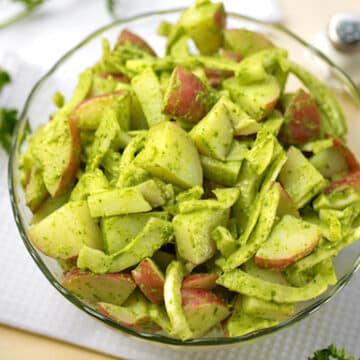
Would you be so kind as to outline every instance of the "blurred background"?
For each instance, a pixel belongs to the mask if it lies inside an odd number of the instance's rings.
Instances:
[[[21,242],[12,219],[8,196],[6,175],[7,153],[0,148],[0,236],[3,247],[16,251],[17,264],[9,264],[6,251],[0,251],[0,283],[3,287],[0,297],[0,360],[33,359],[82,359],[91,360],[112,358],[86,349],[90,348],[103,351],[107,347],[100,342],[95,344],[90,342],[86,332],[97,332],[100,340],[103,327],[74,309],[52,289],[30,258]],[[63,54],[81,41],[85,36],[117,18],[124,18],[146,12],[187,6],[194,1],[187,0],[30,0],[0,0],[0,69],[7,69],[12,81],[0,92],[0,107],[21,110],[25,100],[34,84]],[[332,16],[341,12],[360,13],[360,0],[303,0],[299,2],[292,0],[224,0],[225,8],[229,11],[284,25],[304,39],[326,53],[335,63],[341,67],[360,85],[360,52],[345,53],[335,49],[328,40],[327,33],[328,24]],[[350,321],[341,329],[323,329],[320,340],[309,339],[309,344],[293,344],[298,347],[304,347],[304,355],[317,349],[310,347],[320,343],[326,346],[331,341],[347,347],[350,352],[360,355],[360,345],[357,339],[360,332],[359,321],[351,322],[352,311],[359,312],[359,308],[352,308],[345,302],[351,295],[351,288],[360,287],[360,274],[357,274],[348,287],[325,310],[327,315],[318,314],[306,321],[299,331],[306,331],[306,326],[321,321],[321,316],[327,316],[340,307],[345,306],[344,313],[336,313]],[[65,332],[65,328],[50,322],[38,323],[32,319],[57,311],[58,306],[68,306],[65,321],[77,322],[84,333],[82,337],[76,335],[72,338]],[[289,336],[296,339],[296,330],[286,336],[276,335],[267,345],[267,349],[273,353],[277,351],[291,353],[291,343]],[[130,346],[142,347],[138,343],[122,338],[124,342],[123,350],[117,353],[108,352],[128,359]],[[13,313],[7,310],[9,302],[14,300],[16,294],[19,309]],[[251,350],[243,350],[238,354],[243,359],[250,359]],[[36,307],[35,296],[44,300],[43,306]],[[72,342],[84,348],[79,348],[63,343],[62,341]],[[145,348],[141,358],[146,358],[145,352],[150,348]],[[51,340],[42,336],[51,336],[57,340]],[[28,312],[35,312],[36,316],[31,317]],[[88,329],[89,324],[93,325],[93,330]],[[20,328],[26,331],[19,331],[14,328]],[[262,359],[268,359],[265,354]]]

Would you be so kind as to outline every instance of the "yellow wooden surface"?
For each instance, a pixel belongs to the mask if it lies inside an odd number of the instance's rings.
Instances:
[[[30,360],[34,359],[39,360],[99,360],[110,360],[114,358],[55,340],[2,326],[0,324],[0,360]],[[331,14],[341,11],[355,11],[360,12],[360,4],[359,0],[305,0],[300,1],[294,0],[279,0],[283,9],[285,25],[306,40],[311,41],[318,32],[325,28]]]

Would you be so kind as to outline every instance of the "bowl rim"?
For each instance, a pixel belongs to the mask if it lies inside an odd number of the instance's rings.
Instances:
[[[181,7],[167,10],[147,12],[128,17],[116,19],[92,32],[76,45],[64,54],[35,84],[29,94],[24,105],[14,134],[8,165],[8,185],[13,215],[24,245],[43,274],[47,279],[63,296],[77,307],[96,319],[115,329],[120,330],[122,335],[130,336],[139,340],[145,340],[148,344],[160,343],[177,347],[194,347],[198,349],[202,347],[247,343],[252,340],[261,338],[269,334],[273,334],[290,326],[297,323],[316,311],[324,304],[331,300],[350,280],[353,275],[360,267],[360,254],[356,259],[351,270],[340,278],[335,285],[328,289],[325,296],[301,310],[289,319],[280,322],[276,325],[264,329],[256,330],[244,335],[236,337],[205,337],[183,341],[156,333],[146,333],[128,328],[103,315],[84,303],[62,286],[50,271],[27,236],[20,210],[17,204],[18,200],[16,195],[17,179],[17,169],[14,161],[17,156],[17,152],[25,138],[29,129],[26,114],[33,98],[40,89],[42,84],[64,63],[75,53],[84,46],[111,28],[154,16],[178,14],[186,8]],[[281,24],[277,23],[271,23],[228,11],[227,16],[240,20],[248,21],[261,26],[269,27],[284,33],[319,57],[343,77],[343,81],[360,104],[360,90],[343,70],[329,59],[326,55]]]

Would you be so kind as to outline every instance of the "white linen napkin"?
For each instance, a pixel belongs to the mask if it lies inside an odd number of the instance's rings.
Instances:
[[[41,334],[126,359],[147,360],[169,359],[176,360],[196,359],[214,360],[220,358],[224,360],[240,359],[263,360],[298,360],[305,359],[318,348],[324,347],[331,343],[346,347],[352,353],[360,357],[360,314],[358,302],[360,295],[360,274],[355,275],[350,284],[332,301],[318,312],[290,329],[253,344],[229,350],[206,352],[192,351],[186,352],[152,346],[129,338],[95,320],[75,307],[53,288],[37,267],[23,245],[12,216],[7,187],[7,155],[0,149],[0,269],[0,323]],[[51,6],[42,10],[48,14],[44,19],[42,13],[0,33],[0,64],[9,69],[13,75],[14,83],[0,96],[0,105],[16,106],[21,107],[33,84],[50,65],[67,50],[78,42],[90,31],[109,20],[102,1],[86,1],[86,16],[81,18],[81,27],[78,22],[84,7],[78,2],[69,0],[61,3],[53,1],[59,8],[56,16],[49,13]],[[265,14],[261,10],[270,7],[275,14],[280,14],[275,1],[258,0],[240,2],[245,9],[247,5],[256,10],[254,15]],[[71,7],[71,16],[64,10],[67,6]],[[18,54],[9,56],[10,53]]]

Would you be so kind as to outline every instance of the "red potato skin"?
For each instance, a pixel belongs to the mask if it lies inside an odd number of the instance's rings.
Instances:
[[[115,48],[127,44],[125,43],[129,43],[142,49],[149,53],[151,55],[155,57],[157,56],[155,52],[147,42],[139,36],[125,29],[120,33],[120,34],[116,43]]]
[[[205,68],[204,70],[205,74],[207,77],[209,82],[212,87],[217,88],[222,82],[224,80],[227,78],[234,76],[234,72],[232,71],[227,71],[216,69],[209,68]],[[223,50],[221,53],[221,57],[225,58],[226,59],[232,60],[236,62],[239,62],[244,58],[239,54],[229,50]]]
[[[221,4],[221,5],[216,13],[215,13],[214,17],[214,21],[218,28],[221,30],[225,29],[226,25],[226,15],[225,10],[223,4]]]
[[[64,282],[66,282],[70,280],[75,276],[80,277],[85,276],[83,277],[88,277],[89,275],[104,278],[115,280],[123,280],[132,284],[133,284],[135,288],[135,284],[130,274],[126,273],[116,273],[96,274],[87,271],[83,271],[79,268],[75,268],[71,270],[66,272],[64,276]],[[76,260],[78,256],[76,256],[69,259],[67,260]]]
[[[71,115],[68,120],[69,127],[70,131],[71,141],[71,149],[68,163],[59,182],[57,189],[50,196],[54,197],[58,196],[64,193],[72,187],[76,179],[76,175],[79,168],[80,162],[81,145],[80,144],[80,133],[76,125],[76,120]]]
[[[155,304],[159,304],[163,303],[164,299],[164,277],[159,275],[158,271],[154,267],[154,265],[150,259],[144,259],[131,273],[134,280],[137,285],[146,297],[150,301]]]
[[[176,67],[173,72],[165,100],[164,114],[165,113],[171,116],[195,123],[201,120],[207,113],[209,109],[208,90],[198,77],[197,77],[190,71],[180,67]]]
[[[278,100],[279,99],[274,99],[274,100],[266,104],[265,107],[266,110],[269,111],[275,108],[277,104]]]
[[[80,119],[82,114],[84,111],[89,113],[93,111],[99,104],[99,103],[106,102],[109,98],[109,100],[115,96],[122,96],[127,93],[124,91],[116,91],[110,93],[98,95],[94,96],[83,101],[78,104],[74,109],[70,117],[77,127],[77,124]],[[79,143],[80,141],[80,134],[79,136]]]
[[[235,61],[236,62],[240,62],[243,58],[244,57],[240,54],[230,50],[222,50],[221,55],[223,58]]]
[[[217,296],[211,291],[206,289],[190,288],[184,288],[181,290],[182,300],[182,304],[185,314],[191,312],[195,308],[204,304],[217,304],[221,306],[226,306],[225,302],[221,298]]]
[[[212,290],[216,285],[216,281],[218,277],[218,275],[214,274],[198,273],[200,274],[194,274],[186,276],[183,281],[182,286],[183,289],[187,289],[191,288],[192,289],[196,288]]]
[[[325,193],[328,194],[330,193],[337,188],[343,186],[349,186],[355,189],[360,193],[360,169],[355,171],[348,174],[341,179],[333,182],[325,189]]]
[[[234,73],[231,71],[222,71],[224,70],[206,68],[205,67],[204,71],[210,85],[215,88],[221,85],[222,81],[226,79],[227,78],[234,76]]]
[[[114,321],[134,330],[139,331],[151,331],[149,332],[157,331],[161,329],[158,325],[153,323],[150,318],[144,319],[141,321],[137,323],[130,323],[122,321],[114,316],[113,316],[99,303],[97,303],[96,306],[98,312],[113,320]]]
[[[106,79],[109,77],[111,77],[115,80],[119,82],[126,83],[130,83],[130,79],[125,75],[121,73],[113,74],[114,73],[109,73],[106,72],[104,73],[99,74],[99,75],[101,78]]]
[[[336,148],[341,154],[345,159],[351,173],[356,171],[360,169],[360,165],[355,156],[352,152],[341,140],[336,137],[332,135],[328,135],[332,140],[334,145]]]
[[[94,96],[85,100],[81,102],[76,106],[72,112],[71,117],[73,120],[77,121],[82,111],[88,107],[96,106],[98,102],[105,101],[109,98],[113,97],[114,96],[121,96],[125,94],[127,92],[119,90],[121,91],[117,91],[109,93]],[[113,76],[115,75],[110,75]]]
[[[136,287],[136,285],[129,273],[122,272],[120,273],[96,274],[88,271],[83,271],[78,268],[74,268],[69,271],[65,273],[63,281],[63,286],[71,291],[75,292],[72,285],[75,283],[76,288],[80,282],[87,283],[95,280],[91,287],[96,294],[96,283],[98,280],[105,281],[112,287],[115,287],[119,285],[128,287],[130,294]]]
[[[279,271],[283,270],[293,263],[299,259],[304,257],[310,253],[317,246],[319,239],[318,240],[313,242],[307,249],[300,253],[296,254],[293,255],[286,258],[278,259],[268,259],[257,256],[255,256],[255,261],[256,265],[262,268]]]
[[[295,94],[287,108],[285,110],[285,122],[280,132],[280,139],[287,144],[293,144],[297,145],[318,139],[320,136],[320,113],[314,99],[307,93],[301,89]]]

